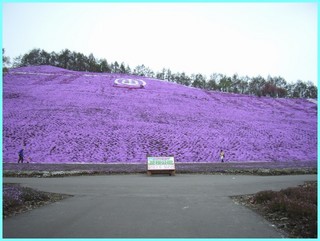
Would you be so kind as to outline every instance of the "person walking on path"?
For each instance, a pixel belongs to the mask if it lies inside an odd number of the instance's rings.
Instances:
[[[20,160],[22,164],[24,160],[24,151],[25,147],[23,147],[18,153],[19,156],[18,163],[20,163]]]
[[[220,158],[221,162],[224,162],[224,158],[225,154],[223,150],[220,150]]]

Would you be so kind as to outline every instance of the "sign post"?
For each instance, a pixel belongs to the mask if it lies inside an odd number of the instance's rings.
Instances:
[[[164,174],[175,175],[175,166],[174,157],[152,157],[148,156],[147,159],[147,173],[150,177],[153,174]]]

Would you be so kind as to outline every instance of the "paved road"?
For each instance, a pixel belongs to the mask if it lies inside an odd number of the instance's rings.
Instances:
[[[143,174],[127,175],[91,176],[56,178],[4,178],[4,182],[11,183],[21,183],[26,186],[45,191],[75,195],[72,197],[14,217],[8,218],[3,221],[3,237],[18,237],[23,238],[40,237],[65,238],[69,237],[78,238],[93,238],[97,237],[110,238],[168,238],[180,237],[185,238],[246,238],[250,237],[259,238],[278,238],[285,236],[263,218],[252,211],[240,205],[234,203],[228,196],[253,193],[263,190],[276,190],[301,184],[305,181],[316,180],[317,175],[285,176],[243,176],[221,175],[192,175],[182,174],[171,177],[162,175],[149,177]]]

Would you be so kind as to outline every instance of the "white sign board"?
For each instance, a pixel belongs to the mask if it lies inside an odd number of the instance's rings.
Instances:
[[[174,157],[147,157],[148,161],[148,170],[175,170],[175,168]]]

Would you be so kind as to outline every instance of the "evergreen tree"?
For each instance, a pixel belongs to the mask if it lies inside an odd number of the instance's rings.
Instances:
[[[8,66],[10,63],[10,58],[6,56],[5,55],[5,50],[6,49],[2,48],[2,61],[3,65],[2,70],[2,74],[4,75],[8,73]]]
[[[71,69],[70,68],[69,62],[71,58],[71,51],[67,49],[63,50],[62,50],[58,56],[58,60],[59,66],[60,67],[67,69]]]
[[[300,80],[298,80],[297,83],[294,84],[293,93],[293,97],[296,98],[302,98],[306,96],[307,89],[307,85],[303,82]]]
[[[194,87],[204,89],[206,88],[206,77],[201,74],[192,74],[191,78],[192,80],[192,87]]]
[[[231,78],[226,76],[227,75],[223,75],[219,82],[219,87],[220,91],[225,92],[230,92],[231,90],[231,86],[232,82]]]
[[[22,55],[20,55],[18,56],[13,58],[13,60],[12,67],[15,68],[22,67],[22,61],[21,63],[22,59]]]
[[[307,84],[307,88],[305,97],[308,98],[316,99],[317,97],[317,87],[310,81],[308,81]]]
[[[50,55],[49,61],[49,65],[54,66],[59,66],[58,54],[54,52],[51,52]]]
[[[220,91],[254,95],[261,96],[279,97],[304,98],[317,98],[317,87],[313,85],[310,81],[306,83],[300,80],[293,84],[288,84],[285,79],[279,76],[275,77],[268,76],[267,80],[260,76],[251,78],[247,76],[240,78],[237,73],[230,77],[219,73],[213,73],[208,81],[204,75],[200,74],[194,74],[190,77],[184,73],[174,73],[169,69],[164,68],[155,75],[152,70],[144,65],[139,65],[132,71],[128,64],[126,68],[123,62],[119,65],[117,61],[110,64],[104,59],[97,60],[91,53],[88,57],[81,53],[73,52],[67,49],[63,50],[58,54],[54,52],[49,53],[44,50],[37,49],[33,49],[22,56],[14,58],[12,66],[17,67],[33,65],[50,65],[78,71],[104,72],[111,73],[125,73],[148,77],[155,77],[159,79],[169,81],[188,86],[192,86],[198,88],[212,90],[220,90]],[[3,66],[5,67],[10,64],[9,58],[5,56],[5,51],[3,48]]]
[[[145,67],[143,64],[141,65],[136,66],[133,72],[134,75],[143,76],[145,76]]]
[[[182,74],[181,72],[180,79],[180,83],[186,86],[190,86],[191,85],[191,81],[190,77],[183,72]]]
[[[166,72],[164,74],[164,79],[168,80],[166,81],[171,81],[172,77],[171,79],[172,73],[170,69],[166,69]]]
[[[157,79],[164,80],[165,78],[165,73],[166,71],[163,67],[162,71],[157,73],[156,76]]]
[[[50,63],[50,57],[51,57],[49,53],[48,54],[45,50],[41,50],[39,54],[39,61],[40,65],[49,65]]]
[[[120,70],[119,68],[120,73],[124,73],[122,74],[126,73],[126,69],[124,63],[122,62],[120,66]]]
[[[106,59],[102,59],[100,62],[100,72],[102,72],[111,73],[111,69],[109,65],[108,64],[108,63]]]
[[[88,63],[88,59],[84,54],[80,53],[76,53],[75,56],[75,68],[79,71],[88,71],[88,67],[86,66],[90,65]]]
[[[253,77],[250,82],[249,85],[249,94],[256,95],[260,97],[261,95],[262,97],[262,89],[266,82],[264,78],[260,76],[256,77]]]
[[[119,67],[119,65],[117,61],[116,60],[112,66],[111,64],[112,72],[113,73],[119,73],[120,72]]]
[[[140,65],[136,66],[136,67],[133,72],[134,75],[145,76],[145,77],[149,77],[153,78],[154,77],[154,73],[150,68],[145,66],[146,65],[141,64],[143,65]]]
[[[2,59],[3,67],[8,67],[10,64],[10,58],[7,56],[5,56],[5,50],[6,49],[2,48]]]
[[[231,79],[231,87],[230,89],[232,93],[239,93],[240,91],[240,76],[239,78],[238,74],[234,74]]]
[[[128,64],[125,71],[126,74],[131,74],[131,69]]]
[[[33,49],[28,53],[23,56],[21,60],[21,64],[22,66],[39,65],[41,64],[41,60],[40,55],[41,50],[39,49]]]
[[[215,80],[213,79],[209,79],[207,86],[207,89],[210,90],[215,90],[219,87],[218,86]]]
[[[97,63],[97,62],[93,54],[91,53],[88,58],[88,67],[89,67],[88,71],[91,72],[99,72],[100,69],[98,64]]]
[[[248,94],[249,92],[249,84],[248,84],[250,80],[251,79],[247,76],[243,77],[240,78],[239,89],[241,90],[239,90],[241,94]]]

